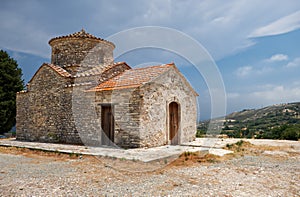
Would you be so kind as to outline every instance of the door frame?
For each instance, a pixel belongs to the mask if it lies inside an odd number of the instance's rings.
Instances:
[[[167,140],[167,144],[175,145],[179,145],[181,140],[180,136],[181,134],[181,107],[179,102],[175,101],[172,101],[167,104],[167,136],[166,134]],[[170,107],[172,103],[177,104],[177,133],[175,134],[176,140],[172,142],[172,139],[170,139],[171,135],[171,120],[172,122],[170,115],[171,111]]]
[[[101,145],[113,145],[115,140],[115,121],[114,114],[115,110],[114,108],[114,104],[108,103],[102,103],[104,104],[100,104],[101,108]],[[110,111],[109,122],[110,120],[108,127],[109,125],[109,130],[107,131],[104,130],[105,126],[105,125],[103,124],[107,124],[107,122],[105,123],[103,118],[104,116],[105,110],[106,110]],[[108,143],[106,140],[104,140],[108,138],[109,139]]]

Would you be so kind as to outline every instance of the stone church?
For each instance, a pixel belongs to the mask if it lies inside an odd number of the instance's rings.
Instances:
[[[54,38],[49,41],[52,50],[51,63],[42,64],[27,85],[26,90],[17,93],[17,140],[74,144],[83,144],[91,146],[98,146],[105,145],[127,148],[150,147],[171,144],[175,145],[195,140],[197,114],[196,93],[188,82],[173,63],[139,68],[132,68],[124,62],[114,62],[113,53],[115,46],[112,42],[99,38],[82,30],[75,33]]]

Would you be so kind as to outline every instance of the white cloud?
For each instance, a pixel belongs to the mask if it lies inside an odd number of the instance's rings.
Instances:
[[[269,74],[275,71],[276,69],[274,66],[269,64],[271,62],[278,62],[285,61],[289,59],[288,55],[282,54],[276,54],[267,59],[261,60],[255,63],[255,66],[244,66],[237,68],[236,72],[235,70],[235,75],[240,78],[245,77],[250,75],[254,77],[256,77],[260,75],[264,75]],[[299,58],[288,64],[289,66],[290,67],[298,65],[300,65],[300,58]]]
[[[255,74],[261,75],[266,74],[268,74],[272,72],[273,71],[275,70],[271,67],[269,66],[264,66],[260,68],[261,69],[256,70]]]
[[[276,54],[272,56],[268,59],[267,60],[268,62],[283,61],[288,60],[288,56],[284,54]]]
[[[147,25],[152,26],[163,26],[177,29],[190,35],[202,44],[210,53],[217,60],[245,49],[256,43],[247,36],[252,32],[286,15],[291,15],[291,18],[297,18],[292,14],[300,6],[300,2],[296,0],[291,3],[279,2],[275,4],[270,1],[266,1],[254,0],[250,2],[246,1],[233,0],[225,3],[221,0],[209,1],[165,1],[151,0],[142,2],[133,0],[124,2],[114,1],[95,1],[92,0],[87,3],[82,0],[71,5],[66,1],[55,1],[43,2],[35,1],[23,2],[7,1],[1,4],[0,11],[0,25],[2,28],[0,34],[0,47],[17,51],[21,51],[42,56],[49,56],[49,46],[46,44],[51,37],[79,31],[83,27],[89,32],[104,38],[120,31],[135,27]],[[49,14],[52,10],[56,10],[56,14]],[[287,23],[288,27],[293,26],[294,23]],[[286,20],[292,21],[289,16]],[[270,10],[273,12],[265,13]]]
[[[290,86],[276,85],[278,86],[271,85],[267,85],[265,86],[257,87],[257,91],[234,94],[233,92],[233,96],[227,96],[228,102],[228,108],[232,110],[230,112],[234,111],[238,111],[245,108],[259,108],[270,105],[284,103],[299,102],[300,96],[300,89],[299,85]]]
[[[271,73],[271,72],[275,70],[271,67],[266,65],[264,65],[259,67],[247,66],[239,67],[235,72],[236,76],[240,78],[242,78],[247,77],[251,75],[252,77],[256,77],[260,75],[263,75]]]
[[[169,1],[165,1],[151,0],[153,1],[149,2],[147,10],[143,16],[144,19],[149,22],[154,21],[154,22],[157,21],[162,20],[167,21],[170,19],[171,15],[171,2]],[[165,11],[162,11],[163,10]]]
[[[297,29],[300,28],[300,11],[298,11],[286,16],[281,18],[265,26],[256,29],[248,36],[251,37],[260,37],[264,36],[277,35],[289,32]]]
[[[236,72],[236,75],[239,77],[244,77],[248,75],[252,72],[253,68],[254,67],[249,66],[245,66],[243,67],[239,67]]]
[[[287,68],[291,68],[298,67],[300,66],[300,57],[296,58],[292,61],[288,63],[285,67]]]
[[[268,104],[271,103],[281,103],[295,101],[299,101],[300,97],[300,87],[285,87],[281,85],[279,86],[275,86],[272,88],[264,91],[260,91],[254,92],[250,95],[252,95],[254,99],[256,99],[261,102],[262,101]]]
[[[294,81],[293,84],[295,86],[299,86],[300,88],[300,81]]]
[[[233,92],[235,93],[227,93],[227,95],[226,93],[227,99],[234,99],[239,97],[240,95],[241,94],[237,93]]]

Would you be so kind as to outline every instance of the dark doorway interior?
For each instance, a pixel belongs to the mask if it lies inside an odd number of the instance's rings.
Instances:
[[[179,120],[179,105],[175,102],[173,102],[169,104],[169,136],[169,140],[171,140],[171,144],[173,145],[177,145],[179,142],[178,138]]]
[[[113,145],[114,143],[114,125],[113,106],[111,105],[102,105],[101,110],[101,125],[102,129],[101,144],[104,145]]]

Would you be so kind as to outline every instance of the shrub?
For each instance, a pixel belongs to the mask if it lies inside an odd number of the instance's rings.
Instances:
[[[300,135],[300,130],[298,128],[292,127],[290,128],[288,128],[282,132],[281,137],[281,139],[291,140],[295,140],[297,141],[299,139]]]

